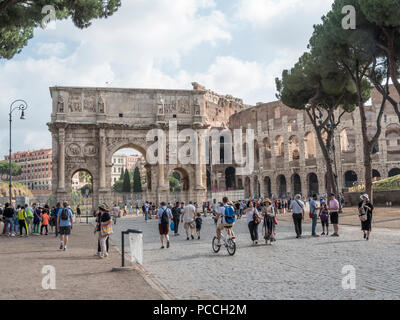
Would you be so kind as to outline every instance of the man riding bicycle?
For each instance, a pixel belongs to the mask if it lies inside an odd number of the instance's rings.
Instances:
[[[228,198],[224,196],[223,201],[223,206],[220,207],[216,216],[212,218],[214,218],[217,222],[220,217],[221,217],[221,221],[218,225],[216,230],[218,241],[218,246],[220,246],[221,234],[222,231],[225,227],[227,230],[227,234],[233,239],[231,240],[235,240],[235,237],[233,231],[233,227],[235,222],[234,211],[233,207],[229,204],[228,203]],[[232,211],[233,213],[233,218],[231,215]]]

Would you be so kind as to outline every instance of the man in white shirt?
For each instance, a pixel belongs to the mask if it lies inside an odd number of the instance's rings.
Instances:
[[[292,201],[291,202],[289,210],[293,213],[293,218],[295,229],[296,234],[296,238],[301,238],[302,234],[302,222],[304,219],[305,209],[304,211],[305,206],[301,199],[301,195],[297,194],[299,195],[296,195],[294,200]]]
[[[189,240],[189,227],[191,230],[191,239],[194,240],[194,236],[195,222],[196,209],[191,200],[187,206],[186,205],[181,216],[181,222],[184,222],[184,226],[187,236],[187,240]]]

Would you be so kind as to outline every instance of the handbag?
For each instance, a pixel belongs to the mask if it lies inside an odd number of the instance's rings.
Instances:
[[[174,231],[174,223],[175,222],[171,221],[170,226],[170,230],[173,231]]]
[[[274,215],[273,220],[274,218],[274,224],[277,225],[278,225],[278,222],[276,217]]]
[[[253,220],[256,225],[260,224],[261,222],[261,220],[259,216],[255,213],[253,215]]]
[[[113,222],[110,222],[106,225],[101,225],[100,231],[102,236],[107,236],[113,234],[112,223]]]
[[[361,222],[364,222],[368,220],[367,214],[363,214],[359,216]]]

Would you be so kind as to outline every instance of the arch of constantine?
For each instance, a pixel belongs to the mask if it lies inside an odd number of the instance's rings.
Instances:
[[[177,131],[192,128],[200,137],[211,130],[253,129],[255,134],[254,149],[254,170],[243,177],[236,174],[238,166],[224,162],[223,156],[218,155],[221,161],[216,164],[203,163],[189,164],[170,164],[168,151],[166,154],[166,164],[146,164],[146,184],[144,188],[146,200],[153,201],[172,200],[168,179],[175,170],[184,180],[185,200],[202,201],[210,197],[210,191],[244,190],[245,197],[252,196],[258,197],[275,195],[286,197],[299,193],[306,195],[325,192],[325,164],[311,124],[304,112],[291,109],[279,102],[260,103],[255,106],[245,105],[242,100],[228,95],[223,96],[206,89],[197,83],[193,83],[193,90],[132,89],[104,88],[50,87],[52,102],[51,121],[48,125],[52,135],[53,161],[53,193],[58,201],[71,199],[71,178],[78,171],[83,170],[92,174],[93,192],[93,207],[102,202],[112,202],[111,178],[112,156],[118,150],[129,147],[138,150],[146,159],[150,146],[156,141],[147,141],[146,136],[151,129],[168,130],[170,122],[176,122]],[[335,137],[338,182],[340,190],[363,182],[362,143],[359,115],[357,111],[343,117]],[[377,147],[373,155],[373,176],[378,179],[400,173],[400,126],[392,108],[388,104],[382,122],[382,133]],[[372,102],[367,114],[370,128],[374,129],[377,110],[381,102],[379,95],[373,91]],[[197,154],[209,153],[210,143],[199,138]],[[220,137],[220,148],[224,148],[224,138]]]

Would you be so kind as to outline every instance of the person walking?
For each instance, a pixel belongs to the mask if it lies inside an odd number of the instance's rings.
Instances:
[[[372,216],[374,208],[373,204],[370,202],[368,194],[364,194],[360,197],[361,201],[358,206],[359,208],[359,215],[361,222],[361,230],[363,231],[364,235],[364,239],[368,241],[371,232]]]
[[[107,204],[100,204],[98,208],[99,210],[99,214],[95,228],[93,233],[99,232],[98,243],[100,246],[100,253],[98,254],[99,258],[103,258],[108,257],[108,247],[107,242],[110,235],[113,234],[112,224],[112,220]]]
[[[329,234],[329,209],[325,200],[320,200],[320,210],[319,215],[321,222],[321,226],[322,224],[323,231],[321,234],[321,236],[325,236],[324,235],[328,236]],[[326,228],[326,232],[325,230]]]
[[[195,222],[196,231],[198,238],[199,241],[200,239],[200,235],[201,231],[202,223],[201,213],[199,212],[198,211],[196,215]]]
[[[77,205],[76,210],[76,214],[78,219],[79,217],[79,223],[81,223],[81,210],[79,205]]]
[[[158,224],[160,236],[161,244],[161,249],[164,249],[164,237],[166,241],[166,247],[168,248],[170,247],[169,234],[169,229],[170,219],[174,219],[173,218],[171,211],[167,206],[167,203],[163,201],[162,203],[161,201],[160,207],[157,212],[156,214],[156,218],[158,218]]]
[[[73,215],[72,211],[69,207],[68,203],[64,201],[63,206],[63,207],[60,211],[59,209],[57,219],[58,232],[60,235],[60,250],[62,250],[66,251],[68,245],[69,237],[73,228]]]
[[[292,213],[296,235],[296,238],[299,239],[302,237],[302,222],[304,219],[305,209],[304,211],[305,206],[303,202],[301,200],[301,196],[299,193],[298,196],[297,194],[292,202],[291,200],[290,208],[289,208]]]
[[[263,218],[263,226],[265,243],[271,245],[272,245],[272,243],[276,241],[275,236],[275,226],[276,212],[271,200],[268,198],[266,199],[265,199],[261,210],[261,214]]]
[[[194,240],[194,236],[195,222],[196,209],[193,204],[191,200],[187,206],[185,206],[185,207],[181,217],[181,222],[184,222],[184,227],[186,232],[187,238],[188,241],[189,239],[189,228],[191,232],[191,239]]]
[[[257,209],[254,206],[253,201],[249,201],[247,207],[247,208],[244,212],[246,216],[246,222],[247,222],[251,238],[253,245],[257,245],[258,243],[258,228],[259,224],[261,221],[260,217],[259,217]]]
[[[312,220],[312,237],[319,237],[316,232],[316,228],[317,224],[319,208],[317,204],[318,197],[317,194],[314,194],[310,202],[310,217]]]
[[[24,236],[23,235],[23,229],[25,229],[25,236],[28,237],[28,230],[26,220],[27,216],[23,207],[19,206],[17,208],[18,221],[19,225],[20,237]]]
[[[181,213],[180,203],[177,201],[171,211],[172,211],[173,220],[174,226],[174,236],[179,236],[178,229],[179,229],[179,225]]]
[[[339,212],[338,214],[339,208],[339,203],[337,199],[335,198],[335,194],[333,193],[332,192],[329,196],[329,200],[328,205],[330,214],[331,224],[332,224],[334,229],[334,233],[330,236],[337,237],[339,237],[339,226],[338,228],[339,220]]]
[[[216,202],[216,199],[213,199],[213,202],[211,206],[212,212],[213,217],[216,217],[218,213],[220,205]],[[218,220],[214,219],[215,225],[217,225],[217,221]]]

